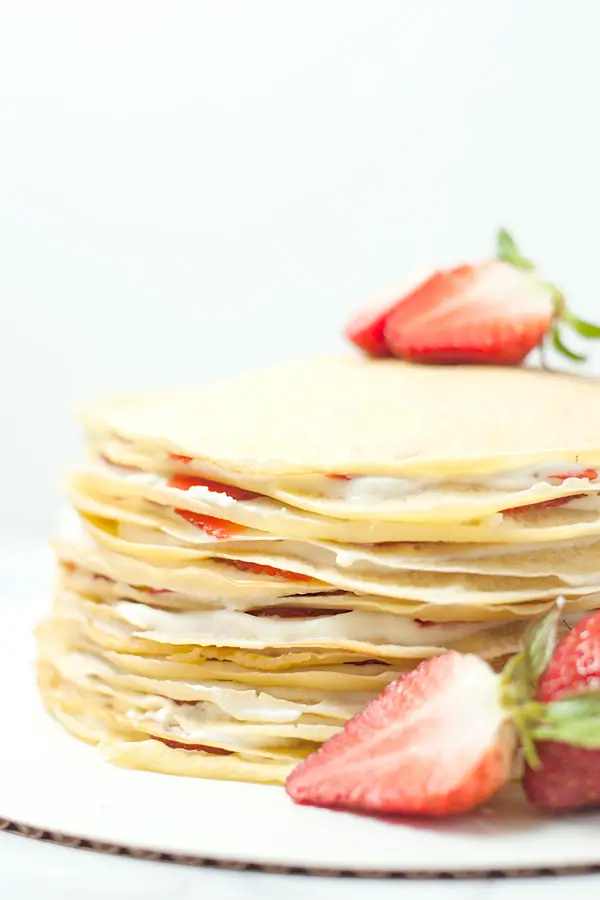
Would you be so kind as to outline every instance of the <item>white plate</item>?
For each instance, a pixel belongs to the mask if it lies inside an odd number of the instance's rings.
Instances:
[[[352,871],[373,870],[384,873],[426,873],[553,868],[600,864],[600,814],[552,818],[535,813],[515,792],[509,792],[475,815],[439,822],[378,820],[349,814],[294,806],[281,788],[183,778],[119,769],[104,762],[96,750],[75,740],[43,712],[34,685],[32,623],[50,603],[47,587],[47,568],[38,551],[2,553],[0,570],[0,673],[2,721],[0,748],[0,818],[56,833],[122,846],[131,850],[144,849],[217,861]]]

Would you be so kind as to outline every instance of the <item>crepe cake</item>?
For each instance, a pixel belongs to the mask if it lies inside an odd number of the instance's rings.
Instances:
[[[70,510],[54,544],[58,561],[52,613],[38,628],[39,684],[47,708],[75,735],[96,745],[114,763],[166,773],[281,783],[297,761],[337,731],[385,685],[423,660],[451,648],[478,654],[498,667],[519,648],[529,620],[565,597],[565,619],[600,606],[600,385],[596,380],[512,368],[415,366],[387,360],[326,359],[305,361],[203,388],[112,399],[82,411],[88,457],[64,479]]]

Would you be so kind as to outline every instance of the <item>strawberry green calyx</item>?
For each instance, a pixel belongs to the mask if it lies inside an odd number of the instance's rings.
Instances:
[[[560,333],[560,326],[565,323],[574,331],[584,338],[593,339],[600,339],[600,327],[580,319],[567,308],[565,296],[552,285],[554,296],[554,313],[551,325],[551,336],[554,347],[565,356],[576,361],[586,361],[586,355],[577,353],[566,347],[562,341]]]
[[[558,604],[545,616],[531,625],[525,635],[523,650],[508,662],[502,675],[503,692],[507,703],[511,707],[527,703],[533,700],[536,694],[538,680],[547,667],[557,643],[557,627],[561,614]]]
[[[536,731],[543,713],[544,704],[536,701],[537,685],[553,654],[557,640],[557,628],[561,613],[557,605],[551,612],[531,626],[525,636],[523,650],[512,658],[507,664],[501,676],[500,685],[501,704],[516,726],[526,761],[533,767],[540,764],[535,747]]]
[[[587,356],[572,350],[564,343],[561,332],[564,326],[571,328],[575,333],[587,339],[600,339],[600,326],[585,321],[579,318],[568,309],[565,296],[554,284],[546,283],[552,308],[552,313],[546,338],[558,353],[575,362],[586,362]],[[496,255],[497,259],[525,272],[536,273],[536,266],[532,261],[522,255],[514,239],[506,229],[502,228],[497,232],[496,243]]]
[[[531,736],[534,741],[557,741],[576,747],[587,749],[600,749],[600,691],[589,691],[582,695],[554,701],[538,705],[542,707],[538,714],[537,721],[532,728]]]
[[[509,263],[511,265],[524,271],[533,271],[536,267],[534,263],[522,255],[512,235],[505,228],[500,228],[497,233],[496,238],[496,256],[498,260]]]
[[[540,762],[536,747],[537,742],[554,741],[585,749],[600,749],[600,691],[589,690],[577,695],[546,702],[536,699],[539,679],[549,664],[557,645],[557,627],[561,617],[561,610],[558,605],[546,616],[531,627],[525,637],[523,650],[508,662],[501,676],[500,685],[501,704],[516,727],[525,760],[532,769],[539,768]]]

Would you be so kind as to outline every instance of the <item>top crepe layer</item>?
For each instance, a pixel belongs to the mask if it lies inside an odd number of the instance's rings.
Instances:
[[[339,473],[397,475],[453,475],[497,473],[530,465],[556,462],[593,465],[600,461],[600,380],[517,368],[415,366],[394,361],[345,358],[309,360],[236,378],[209,387],[114,398],[89,407],[80,416],[90,432],[117,436],[144,447],[179,454],[230,470],[253,475],[286,475]]]

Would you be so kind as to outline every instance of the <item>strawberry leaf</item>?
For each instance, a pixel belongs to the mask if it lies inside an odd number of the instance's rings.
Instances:
[[[585,354],[580,354],[569,349],[562,341],[557,327],[556,326],[552,333],[552,342],[555,349],[562,355],[572,360],[579,362],[584,362],[587,358]]]
[[[598,326],[580,319],[567,309],[564,309],[562,316],[563,320],[577,333],[584,337],[595,339],[600,338],[600,326]]]
[[[558,604],[550,613],[531,625],[525,635],[523,650],[512,658],[505,667],[500,681],[500,697],[503,708],[507,710],[518,731],[523,754],[530,767],[537,768],[540,763],[535,744],[537,730],[545,720],[543,716],[545,705],[535,700],[539,678],[548,666],[556,646],[558,621],[561,615],[561,608]]]
[[[600,692],[591,691],[578,696],[554,701],[547,704],[538,704],[541,708],[538,722],[531,728],[530,735],[536,741],[560,741],[576,747],[591,749],[600,749]]]
[[[497,233],[496,240],[496,258],[524,271],[531,271],[535,269],[534,263],[522,255],[512,235],[505,228],[500,228]]]
[[[538,622],[531,626],[525,636],[525,652],[527,660],[529,677],[536,687],[540,677],[546,669],[552,657],[556,646],[557,632],[557,626],[561,613],[561,609],[557,606]]]
[[[567,325],[584,338],[593,339],[600,339],[600,326],[585,321],[576,316],[568,309],[565,296],[556,286],[549,283],[544,283],[550,294],[553,311],[552,319],[547,337],[552,343],[556,351],[561,355],[575,362],[585,362],[587,358],[585,354],[581,354],[572,350],[564,344],[558,329],[561,324]],[[496,240],[496,253],[497,259],[525,272],[534,272],[536,268],[532,261],[523,256],[512,235],[505,228],[500,228],[497,233]],[[540,350],[543,368],[547,368],[544,352],[546,344],[542,344]]]

